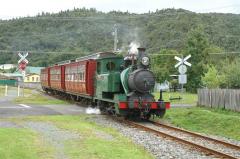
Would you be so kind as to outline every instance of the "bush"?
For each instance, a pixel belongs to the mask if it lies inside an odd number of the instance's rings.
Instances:
[[[208,67],[208,71],[203,75],[201,79],[204,86],[206,86],[208,88],[217,88],[219,87],[221,82],[220,83],[221,78],[220,80],[219,77],[217,69],[213,66],[208,66],[207,69]]]

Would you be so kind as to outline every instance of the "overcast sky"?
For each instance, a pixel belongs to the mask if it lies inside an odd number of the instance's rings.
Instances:
[[[62,10],[73,9],[74,7],[79,8],[85,7],[88,8],[96,8],[97,10],[107,12],[113,10],[127,11],[137,13],[142,13],[150,11],[155,11],[156,9],[171,8],[183,8],[191,11],[200,12],[212,12],[231,13],[235,13],[240,14],[240,0],[198,0],[200,1],[194,0],[0,0],[0,19],[7,19],[15,17],[28,16],[33,16],[44,11],[45,12],[55,13]]]

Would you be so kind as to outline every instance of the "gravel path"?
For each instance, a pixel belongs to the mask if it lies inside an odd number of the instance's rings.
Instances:
[[[195,150],[190,150],[187,146],[183,146],[183,145],[172,141],[166,138],[156,136],[150,133],[145,132],[135,128],[131,128],[118,122],[112,120],[104,116],[99,115],[101,116],[91,116],[93,117],[88,120],[93,121],[100,125],[109,126],[117,129],[121,133],[125,136],[129,138],[135,143],[141,145],[147,150],[155,156],[155,158],[160,159],[171,159],[175,158],[180,159],[187,159],[185,158],[192,159],[201,159],[214,158],[211,156],[207,156]]]
[[[49,143],[55,148],[56,153],[54,158],[57,159],[68,159],[68,158],[64,152],[64,142],[68,140],[78,139],[81,138],[79,134],[74,133],[70,131],[63,130],[58,128],[54,125],[50,123],[42,122],[26,122],[25,121],[24,126],[38,132],[44,136],[43,140],[47,140],[45,141]]]

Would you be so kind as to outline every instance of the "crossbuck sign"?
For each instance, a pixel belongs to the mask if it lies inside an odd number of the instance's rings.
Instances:
[[[179,61],[175,66],[175,68],[179,67],[180,65],[184,65],[184,64],[190,67],[191,67],[191,63],[187,62],[187,60],[192,56],[190,55],[189,55],[184,58],[180,58],[176,56],[174,58]]]
[[[28,52],[25,54],[21,54],[19,51],[18,56],[20,57],[20,61],[19,59],[18,64],[23,63],[29,64],[28,63],[29,61],[25,58],[28,56]]]

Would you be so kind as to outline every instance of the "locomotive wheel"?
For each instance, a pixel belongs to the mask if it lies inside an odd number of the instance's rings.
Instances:
[[[151,116],[151,114],[149,113],[145,115],[142,117],[146,120],[149,120]]]
[[[161,109],[163,110],[158,110],[156,113],[156,115],[160,117],[160,118],[164,118],[163,117],[166,112],[166,109]]]

